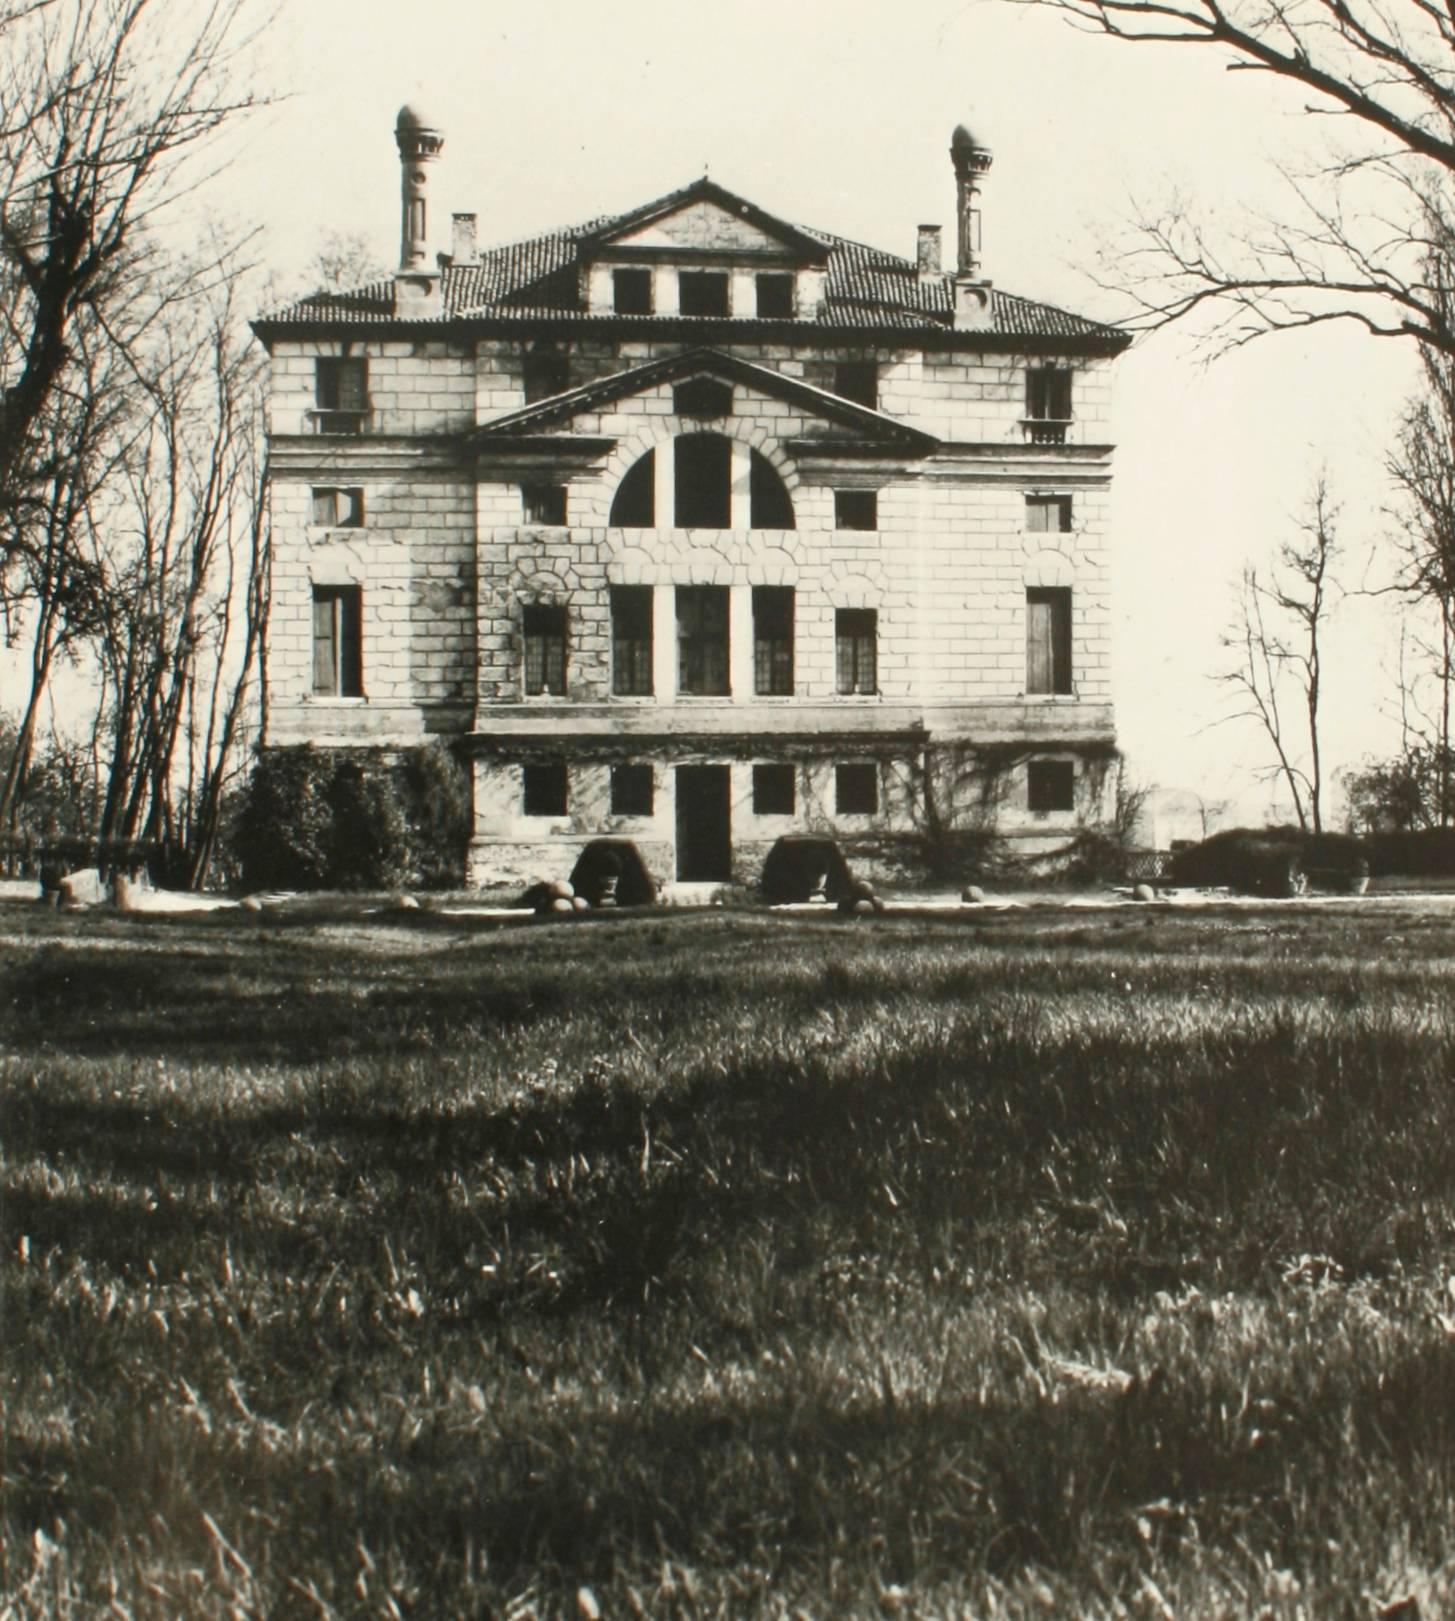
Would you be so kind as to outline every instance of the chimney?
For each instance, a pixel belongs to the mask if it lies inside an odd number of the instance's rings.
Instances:
[[[452,263],[456,266],[477,266],[480,262],[477,240],[477,215],[473,213],[453,213],[452,218]]]
[[[401,261],[395,277],[395,314],[402,316],[438,316],[440,305],[438,269],[429,269],[427,249],[428,233],[427,196],[428,167],[440,155],[445,139],[436,125],[415,108],[407,104],[400,109],[394,133],[401,163]]]
[[[954,280],[954,325],[957,330],[984,330],[992,324],[991,283],[981,275],[981,220],[979,204],[980,181],[992,165],[993,157],[989,148],[981,143],[963,123],[952,134],[950,152],[956,180],[957,202],[957,268]]]
[[[921,285],[939,278],[941,271],[941,227],[936,224],[921,224],[918,228],[917,251],[918,279]]]

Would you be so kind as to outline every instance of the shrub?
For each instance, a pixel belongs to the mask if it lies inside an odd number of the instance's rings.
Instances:
[[[326,795],[330,817],[326,881],[330,887],[351,890],[386,889],[400,884],[410,867],[409,829],[392,774],[377,761],[345,758],[337,763]]]
[[[331,858],[331,814],[327,794],[334,767],[334,757],[305,748],[268,750],[256,762],[233,836],[244,882],[248,888],[316,888],[324,885]]]
[[[1424,877],[1455,877],[1455,828],[1446,827],[1371,834],[1363,841],[1369,852],[1371,872],[1376,876],[1389,875]]]
[[[471,825],[471,785],[468,770],[443,742],[437,740],[407,753],[398,769],[408,830],[411,880],[424,888],[447,888],[463,883],[466,851]]]
[[[1308,834],[1290,826],[1259,829],[1227,829],[1190,848],[1174,853],[1168,875],[1173,884],[1226,887],[1262,895],[1279,896],[1300,893],[1311,874],[1321,883],[1352,887],[1368,876],[1370,867],[1363,843],[1352,836],[1332,833]]]

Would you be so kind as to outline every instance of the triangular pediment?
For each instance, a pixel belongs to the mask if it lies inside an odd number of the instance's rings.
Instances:
[[[655,255],[670,254],[788,258],[805,263],[823,263],[827,246],[816,238],[705,178],[618,218],[592,237],[584,256],[590,258],[592,248],[607,258],[635,251]]]
[[[732,389],[732,415],[751,417],[765,401],[787,404],[805,423],[807,436],[846,440],[924,455],[938,443],[933,437],[894,418],[775,371],[718,350],[699,347],[656,359],[515,410],[477,429],[473,438],[482,449],[492,440],[571,431],[578,418],[591,417],[590,433],[600,433],[599,420],[618,404],[637,398],[670,399],[679,414],[697,415],[696,410],[683,410],[683,400],[704,395],[699,380],[712,379]]]

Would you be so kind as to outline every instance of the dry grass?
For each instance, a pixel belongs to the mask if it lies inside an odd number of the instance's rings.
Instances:
[[[22,1614],[794,1615],[1362,1616],[1410,1594],[1432,1615],[1455,1603],[1455,1089],[1455,928],[1412,903],[1404,908],[844,924],[737,913],[500,930],[432,919],[68,919],[17,907],[0,912],[7,1398],[0,1607]]]

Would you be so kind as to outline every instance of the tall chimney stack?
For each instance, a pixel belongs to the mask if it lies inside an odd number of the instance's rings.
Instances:
[[[452,218],[452,250],[451,261],[456,267],[480,265],[477,237],[477,215],[473,213],[453,213]]]
[[[978,140],[964,124],[959,124],[952,134],[950,153],[955,174],[957,197],[957,269],[954,281],[954,326],[961,330],[986,329],[992,324],[990,282],[981,275],[981,222],[979,202],[980,181],[994,162],[990,149]]]
[[[918,228],[917,252],[918,280],[922,284],[938,279],[941,273],[941,227],[937,224],[921,224]]]
[[[398,113],[394,132],[401,165],[401,252],[399,269],[395,277],[395,310],[397,315],[431,316],[439,313],[439,271],[429,268],[427,251],[428,233],[427,194],[428,166],[439,157],[445,138],[434,122],[408,103]]]

